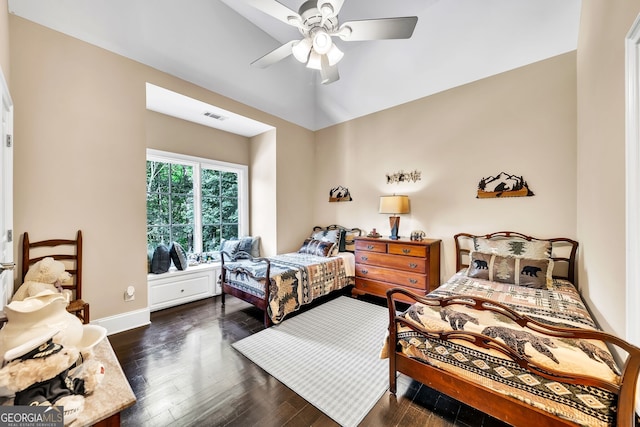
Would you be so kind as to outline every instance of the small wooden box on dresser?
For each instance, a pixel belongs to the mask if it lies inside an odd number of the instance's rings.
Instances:
[[[396,240],[381,238],[357,237],[356,242],[355,258],[356,266],[356,279],[352,294],[357,295],[368,294],[386,298],[386,290],[396,287],[403,287],[420,295],[425,295],[440,285],[440,240],[427,239],[416,241],[404,238]]]

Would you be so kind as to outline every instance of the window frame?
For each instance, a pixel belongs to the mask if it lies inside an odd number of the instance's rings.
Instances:
[[[151,161],[187,165],[193,167],[193,180],[194,192],[193,196],[194,210],[194,238],[193,242],[194,248],[194,253],[203,253],[202,226],[202,214],[201,205],[202,201],[201,172],[202,168],[209,169],[215,169],[220,171],[237,173],[238,177],[238,237],[248,235],[249,227],[249,200],[248,166],[244,165],[188,155],[147,148],[146,153],[146,161]]]

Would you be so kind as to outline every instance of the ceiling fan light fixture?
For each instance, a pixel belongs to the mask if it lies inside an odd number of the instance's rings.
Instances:
[[[313,47],[314,51],[321,55],[327,54],[331,50],[333,43],[329,34],[322,30],[318,30],[313,36]]]
[[[331,3],[326,3],[318,2],[318,9],[321,13],[322,17],[321,19],[320,26],[324,26],[327,20],[335,16],[336,16],[336,14],[333,7]]]
[[[292,47],[292,51],[293,55],[299,62],[303,63],[307,63],[312,47],[312,41],[308,38],[304,38],[298,42]]]
[[[340,37],[342,40],[346,40],[351,36],[353,29],[347,25],[344,25],[339,28],[339,30],[333,33],[332,34],[332,35]]]
[[[287,22],[291,25],[298,28],[304,28],[304,26],[300,17],[301,16],[288,16],[287,18]]]
[[[344,56],[344,54],[334,43],[331,48],[327,54],[326,54],[328,61],[329,65],[332,66],[336,65]]]
[[[309,59],[307,63],[307,68],[318,70],[322,70],[322,57],[324,57],[313,50],[312,50],[310,54]]]

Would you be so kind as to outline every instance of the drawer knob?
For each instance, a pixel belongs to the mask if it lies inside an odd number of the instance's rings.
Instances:
[[[412,284],[416,284],[418,281],[415,279],[409,279],[409,282]]]
[[[184,289],[181,289],[181,292],[184,292]]]
[[[410,268],[414,269],[418,267],[418,265],[414,263],[411,263],[409,264]]]
[[[368,257],[366,256],[361,256],[361,260],[363,261],[367,261],[368,259]]]
[[[375,247],[374,246],[369,244],[368,246],[367,244],[367,249],[370,250],[371,250]]]
[[[409,254],[411,251],[411,249],[405,248],[403,248],[402,251],[404,254]]]
[[[364,274],[368,274],[368,270],[364,269],[361,269],[361,273]]]

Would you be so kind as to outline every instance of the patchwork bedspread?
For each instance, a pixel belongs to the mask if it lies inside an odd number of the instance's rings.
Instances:
[[[274,323],[279,323],[289,314],[297,310],[302,306],[321,296],[326,295],[335,290],[341,289],[349,285],[349,278],[346,273],[343,258],[339,257],[321,257],[312,255],[296,253],[290,253],[268,257],[271,263],[270,270],[270,276],[268,314]],[[264,299],[264,284],[258,280],[265,278],[267,264],[263,262],[251,262],[246,261],[225,262],[227,283],[234,287]],[[246,271],[233,272],[229,270],[240,266]]]
[[[617,395],[602,389],[553,381],[527,371],[495,350],[481,349],[466,341],[429,339],[405,326],[399,326],[398,340],[404,354],[458,375],[582,425],[601,426],[614,424]],[[402,314],[404,318],[429,330],[439,331],[462,330],[485,334],[501,341],[521,354],[525,354],[540,367],[573,373],[581,373],[620,384],[620,372],[605,344],[600,341],[546,337],[529,329],[524,329],[503,315],[459,305],[440,308],[416,303]],[[595,325],[575,288],[569,282],[556,280],[552,289],[536,289],[469,278],[462,271],[429,295],[439,297],[467,295],[491,299],[544,323],[557,326],[596,329]]]

